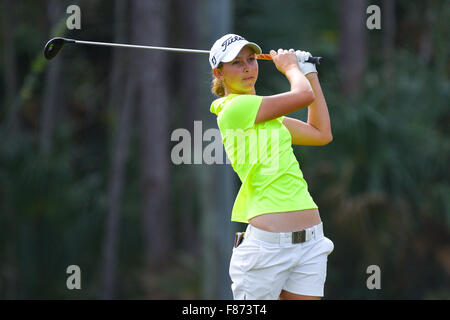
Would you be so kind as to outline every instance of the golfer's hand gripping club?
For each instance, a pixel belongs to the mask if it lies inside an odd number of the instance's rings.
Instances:
[[[310,52],[298,50],[296,51],[295,52],[295,56],[296,55],[299,67],[303,74],[306,75],[310,73],[317,72],[316,65],[308,62],[309,58],[313,56],[309,53]],[[294,52],[293,48],[292,50],[291,48],[292,52]]]

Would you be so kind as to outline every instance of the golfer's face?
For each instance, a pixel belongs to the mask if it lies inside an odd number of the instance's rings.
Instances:
[[[225,86],[227,89],[227,93],[246,94],[255,94],[254,86],[258,76],[258,65],[254,51],[250,48],[246,46],[240,52],[234,60],[228,63],[224,63],[222,71],[223,79]]]

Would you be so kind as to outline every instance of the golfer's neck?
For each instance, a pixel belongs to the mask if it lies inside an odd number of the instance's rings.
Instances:
[[[244,91],[230,89],[226,87],[225,88],[225,96],[228,96],[230,94],[245,94],[256,95],[256,92],[255,87],[252,87],[250,90]]]

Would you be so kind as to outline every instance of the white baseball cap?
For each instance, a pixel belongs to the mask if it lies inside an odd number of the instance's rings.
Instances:
[[[226,34],[216,41],[210,50],[209,61],[212,69],[217,68],[220,62],[231,62],[239,53],[244,46],[250,46],[257,54],[261,54],[262,51],[260,47],[255,43],[247,41],[246,39],[238,35],[234,34]]]

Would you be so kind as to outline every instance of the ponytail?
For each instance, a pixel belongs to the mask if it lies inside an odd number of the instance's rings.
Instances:
[[[225,86],[222,80],[219,79],[214,76],[214,73],[213,75],[211,91],[214,95],[221,97],[224,97],[225,95]],[[223,67],[222,66],[222,63],[220,63],[218,67],[219,68]]]
[[[226,96],[225,95],[225,88],[223,83],[224,82],[216,78],[215,77],[212,81],[212,85],[211,92],[217,96],[222,97]]]

